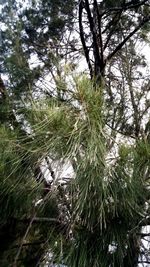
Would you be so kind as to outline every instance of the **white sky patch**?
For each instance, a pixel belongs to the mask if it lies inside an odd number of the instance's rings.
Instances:
[[[54,172],[55,176],[55,181],[60,183],[64,183],[66,180],[71,179],[75,177],[75,174],[72,166],[70,161],[66,159],[67,160],[58,160],[52,161],[54,160],[49,159],[50,161],[51,167]],[[51,175],[51,173],[45,160],[44,159],[41,165],[41,169],[44,176],[47,181],[52,181],[53,179]]]

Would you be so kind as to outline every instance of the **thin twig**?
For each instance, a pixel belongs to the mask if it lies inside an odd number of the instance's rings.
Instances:
[[[33,217],[30,222],[25,233],[21,242],[21,244],[18,250],[14,260],[13,267],[17,267],[17,262],[21,252],[22,248],[24,244],[24,242],[26,239],[31,228],[33,222],[35,218],[35,214],[34,213]]]

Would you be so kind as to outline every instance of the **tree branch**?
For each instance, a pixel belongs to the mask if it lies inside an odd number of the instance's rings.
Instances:
[[[21,245],[20,245],[14,260],[13,267],[17,267],[17,261],[20,255],[24,242],[27,237],[30,230],[32,226],[32,224],[34,220],[35,217],[33,215],[33,218],[31,219],[26,231],[21,242]]]
[[[150,225],[150,217],[148,217],[143,219],[142,219],[139,224],[141,226],[145,226]]]
[[[137,8],[145,4],[147,4],[145,3],[149,1],[147,0],[143,0],[142,2],[135,4],[134,5],[133,1],[129,1],[131,2],[125,4],[125,5],[118,7],[107,8],[109,9],[105,11],[100,15],[102,16],[112,11],[122,11],[120,10],[125,11],[131,9]]]
[[[100,46],[101,60],[103,62],[104,62],[103,53],[103,42],[102,38],[101,25],[101,17],[99,13],[98,5],[96,0],[94,0],[94,5],[96,10],[98,25],[99,36]]]
[[[89,23],[90,27],[90,30],[93,36],[93,51],[95,63],[95,76],[97,77],[101,75],[102,75],[102,73],[104,69],[104,62],[102,62],[101,55],[100,57],[98,42],[97,44],[96,28],[91,13],[89,2],[88,0],[85,0],[85,5],[87,13]]]
[[[149,236],[150,236],[150,233],[137,233],[137,235],[138,235],[142,238]]]
[[[87,48],[84,36],[84,32],[82,23],[82,19],[83,5],[83,1],[80,1],[79,6],[79,24],[80,36],[84,52],[85,56],[88,66],[90,73],[91,79],[93,76],[93,71],[91,63],[90,64],[89,52],[88,48]]]
[[[110,29],[110,31],[108,35],[107,39],[104,45],[104,51],[106,49],[109,42],[113,34],[116,29],[116,27],[120,19],[122,12],[123,11],[119,12],[119,15],[118,12],[110,22],[108,26],[107,27],[103,32],[104,33],[108,30],[111,25],[113,25],[112,29]]]
[[[144,24],[150,20],[150,16],[146,17],[148,18],[143,19],[143,20],[130,34],[117,46],[113,52],[109,54],[106,60],[107,61],[108,61],[118,52],[129,39],[141,28]]]
[[[3,81],[0,75],[0,92],[2,99],[6,99],[7,95],[6,89]]]
[[[138,265],[139,263],[144,264],[150,264],[150,261],[138,261]]]

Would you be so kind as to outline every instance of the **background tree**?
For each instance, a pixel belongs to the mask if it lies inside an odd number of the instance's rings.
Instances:
[[[136,35],[137,31],[143,26],[150,20],[149,13],[149,1],[114,1],[95,1],[84,0],[79,2],[79,20],[80,36],[82,43],[87,63],[90,71],[91,77],[96,76],[103,76],[105,71],[106,66],[117,53],[131,37]],[[86,22],[88,35],[84,30],[84,25]],[[82,21],[85,17],[85,22]]]

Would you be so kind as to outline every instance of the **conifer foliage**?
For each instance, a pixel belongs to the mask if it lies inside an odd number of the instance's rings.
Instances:
[[[74,1],[70,0],[62,1],[14,1],[10,0],[0,5],[1,31],[1,42],[0,111],[0,266],[27,267],[45,266],[90,267],[127,267],[149,266],[150,262],[149,252],[150,198],[150,165],[149,74],[148,63],[145,57],[141,52],[141,44],[148,46],[149,39],[149,16],[150,2],[145,0],[133,1],[106,1],[86,0]],[[80,71],[81,62],[85,59],[86,63],[84,73]],[[59,169],[62,165],[62,170],[69,166],[69,172],[63,170],[63,177]]]

